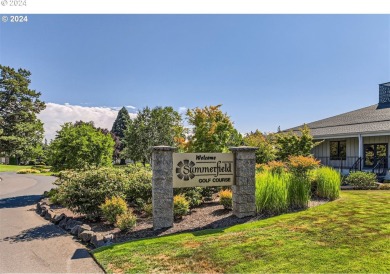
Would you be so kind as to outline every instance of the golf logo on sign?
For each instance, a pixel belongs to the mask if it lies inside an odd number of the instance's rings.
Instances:
[[[173,156],[173,186],[178,188],[183,187],[193,187],[198,186],[202,187],[211,186],[229,186],[233,184],[234,178],[234,156],[230,153],[175,153]]]
[[[185,160],[184,161],[180,161],[177,165],[176,171],[177,175],[178,178],[184,180],[184,181],[188,181],[189,179],[193,179],[195,176],[195,174],[191,172],[191,168],[196,165],[195,164],[193,161]]]

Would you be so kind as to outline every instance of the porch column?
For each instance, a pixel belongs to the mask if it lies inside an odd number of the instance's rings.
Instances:
[[[358,135],[359,151],[358,149],[359,157],[363,160],[361,161],[360,162],[359,170],[362,170],[362,162],[364,162],[363,155],[363,138],[361,134]]]

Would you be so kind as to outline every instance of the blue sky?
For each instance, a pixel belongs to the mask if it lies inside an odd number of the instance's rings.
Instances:
[[[374,104],[378,102],[378,84],[390,81],[390,15],[29,15],[28,23],[11,24],[5,23],[0,24],[0,64],[29,69],[32,73],[32,87],[41,92],[43,101],[57,105],[65,104],[88,107],[108,107],[133,106],[140,109],[146,106],[172,106],[177,110],[181,107],[191,108],[209,105],[223,104],[222,110],[229,114],[240,132],[246,132],[257,129],[264,131],[275,131],[279,125],[284,129]]]

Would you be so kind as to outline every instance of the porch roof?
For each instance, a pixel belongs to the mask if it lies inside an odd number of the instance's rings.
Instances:
[[[338,115],[332,117],[309,123],[306,125],[309,127],[314,138],[319,137],[323,138],[346,135],[355,135],[369,133],[375,134],[380,133],[390,133],[390,108],[378,108],[378,103],[364,108]],[[292,128],[284,131],[293,131],[297,132],[303,125]]]

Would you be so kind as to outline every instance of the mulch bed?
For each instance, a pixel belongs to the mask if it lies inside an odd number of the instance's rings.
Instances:
[[[153,222],[151,217],[147,218],[142,215],[138,215],[137,224],[131,231],[126,232],[122,232],[117,228],[105,222],[90,222],[81,215],[77,215],[68,210],[68,209],[52,205],[51,208],[56,214],[65,213],[68,217],[72,217],[85,223],[91,226],[92,231],[100,233],[103,235],[113,234],[116,243],[130,240],[172,234],[182,232],[190,232],[207,229],[222,228],[266,218],[271,216],[259,215],[252,217],[238,218],[233,215],[231,210],[226,210],[216,201],[209,202],[206,202],[200,206],[191,210],[190,214],[186,215],[180,220],[175,220],[173,227],[165,229],[153,230]],[[316,199],[309,202],[309,207],[317,206],[327,202],[327,200]]]

